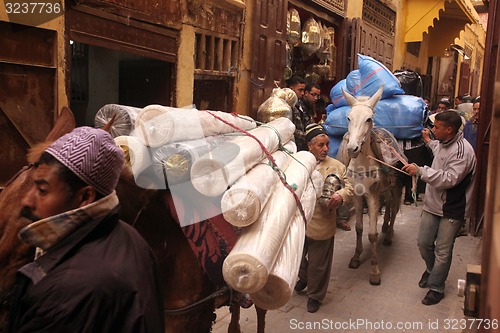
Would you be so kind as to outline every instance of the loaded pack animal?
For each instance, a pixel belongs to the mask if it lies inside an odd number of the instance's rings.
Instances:
[[[393,166],[383,161],[384,138],[394,138],[386,129],[374,129],[374,109],[382,94],[382,86],[378,91],[371,97],[355,97],[344,91],[344,95],[351,109],[348,115],[348,130],[339,149],[338,157],[347,167],[347,176],[354,189],[353,201],[355,210],[356,232],[356,245],[355,252],[349,263],[349,268],[358,268],[360,264],[360,256],[363,250],[362,240],[363,232],[363,217],[364,199],[368,205],[369,225],[368,237],[370,242],[371,252],[371,264],[370,283],[378,286],[381,282],[380,271],[378,266],[377,243],[378,236],[377,223],[381,202],[385,202],[385,211],[382,232],[385,233],[384,245],[391,245],[394,231],[394,222],[400,207],[403,186],[398,172],[391,168]]]
[[[137,186],[130,167],[125,166],[116,189],[122,208],[121,218],[136,228],[150,245],[156,254],[161,268],[164,297],[166,332],[210,332],[216,316],[215,309],[228,304],[232,314],[228,332],[240,332],[239,320],[240,306],[233,298],[233,294],[228,287],[210,280],[194,253],[184,233],[176,220],[177,213],[172,211],[172,207],[167,204],[170,195],[168,190],[149,190]],[[34,249],[29,247],[18,238],[18,232],[25,226],[20,218],[21,201],[31,185],[30,178],[32,169],[28,166],[19,171],[0,193],[0,266],[2,270],[2,277],[0,281],[0,332],[6,332],[8,319],[9,298],[15,275],[18,269],[33,259]],[[62,135],[71,131],[75,126],[74,116],[68,108],[64,108],[45,142],[32,147],[28,156],[29,163],[35,162],[48,145]],[[257,332],[264,333],[266,311],[256,307],[258,322]]]

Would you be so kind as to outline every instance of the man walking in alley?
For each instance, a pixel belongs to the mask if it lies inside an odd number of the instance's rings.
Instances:
[[[308,150],[307,143],[305,137],[306,126],[310,123],[311,119],[310,115],[306,111],[302,102],[305,92],[306,84],[304,79],[300,76],[294,75],[287,82],[287,87],[293,90],[297,96],[298,101],[296,105],[292,108],[292,120],[296,128],[294,135],[294,139],[297,146],[297,151]]]
[[[326,295],[330,279],[336,229],[336,209],[350,200],[353,193],[353,189],[346,176],[346,167],[339,161],[328,156],[329,144],[329,138],[322,126],[317,124],[311,124],[307,127],[306,138],[309,150],[316,158],[318,164],[316,168],[325,179],[332,175],[336,175],[344,184],[343,188],[331,193],[325,205],[317,203],[311,220],[308,224],[306,230],[306,236],[302,259],[299,272],[299,280],[294,288],[296,292],[300,292],[307,287],[307,294],[308,298],[307,311],[313,313],[317,311]]]
[[[409,164],[402,168],[411,175],[418,175],[427,184],[424,204],[418,237],[418,246],[426,267],[418,284],[422,288],[429,288],[428,292],[421,302],[426,305],[433,305],[439,303],[444,297],[445,282],[450,269],[455,238],[469,216],[471,204],[476,164],[476,160],[473,147],[463,137],[463,133],[459,131],[463,121],[456,111],[444,111],[436,115],[433,130],[436,140],[430,140],[430,132],[427,128],[422,131],[423,138],[428,146],[433,151],[434,157],[432,165],[419,167],[415,164]]]

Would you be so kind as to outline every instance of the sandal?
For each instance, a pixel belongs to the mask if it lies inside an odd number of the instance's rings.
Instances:
[[[337,227],[345,231],[350,231],[351,229],[351,228],[345,221],[341,221],[336,223]]]

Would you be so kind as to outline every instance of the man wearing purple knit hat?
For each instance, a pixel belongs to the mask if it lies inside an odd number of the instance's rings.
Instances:
[[[133,228],[118,219],[119,202],[115,190],[124,162],[124,155],[109,133],[89,127],[79,127],[60,138],[47,148],[35,165],[32,187],[23,199],[21,215],[31,222],[19,232],[19,238],[37,250],[34,261],[22,267],[18,272],[12,296],[9,330],[13,332],[163,332],[164,324],[161,287],[155,257],[147,244]]]

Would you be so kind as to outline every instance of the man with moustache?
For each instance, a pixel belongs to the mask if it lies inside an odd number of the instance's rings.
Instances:
[[[9,332],[164,332],[164,322],[161,286],[155,257],[145,240],[130,226],[118,219],[119,202],[115,190],[124,162],[124,153],[115,144],[110,134],[102,130],[88,127],[80,127],[61,137],[48,147],[34,166],[32,187],[22,201],[22,216],[32,221],[19,232],[19,238],[37,250],[34,261],[19,269],[12,295]]]

